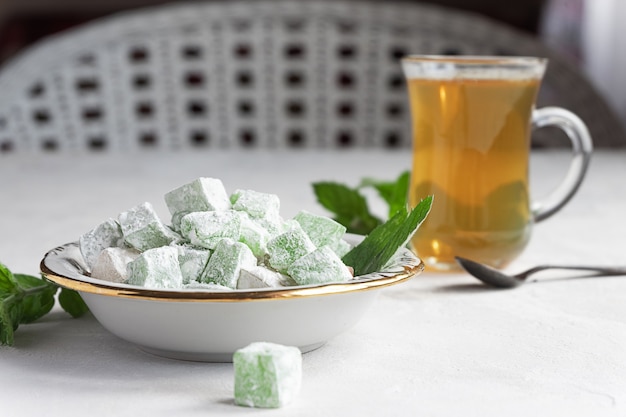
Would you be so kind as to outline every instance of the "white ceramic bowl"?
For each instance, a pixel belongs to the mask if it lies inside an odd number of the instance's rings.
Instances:
[[[113,334],[137,345],[143,350],[157,355],[184,360],[230,362],[234,351],[253,342],[264,341],[299,347],[303,353],[318,348],[330,339],[353,326],[362,316],[382,288],[403,282],[420,273],[425,265],[409,250],[401,250],[383,271],[359,277],[349,282],[275,289],[220,291],[194,290],[153,290],[125,284],[118,284],[91,278],[76,243],[69,243],[49,251],[41,262],[41,270],[45,278],[61,286],[78,291],[98,321]]]

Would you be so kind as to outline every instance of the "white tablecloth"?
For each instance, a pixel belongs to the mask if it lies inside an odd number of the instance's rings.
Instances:
[[[363,416],[502,416],[621,416],[626,414],[626,277],[562,280],[564,274],[545,272],[538,282],[513,290],[493,290],[479,285],[469,275],[425,273],[404,284],[385,289],[357,326],[303,357],[303,388],[295,402],[280,410],[259,411],[265,415],[314,416],[356,415]],[[410,165],[410,153],[342,152],[250,152],[151,153],[120,155],[14,155],[0,158],[0,261],[16,272],[36,274],[43,254],[57,245],[72,241],[101,221],[146,200],[166,217],[167,213],[162,196],[166,192],[201,175],[221,178],[228,190],[246,188],[279,194],[284,217],[290,217],[302,208],[326,214],[317,203],[310,184],[315,181],[335,180],[354,185],[364,176],[391,180]],[[106,332],[92,316],[73,320],[58,308],[37,323],[19,327],[14,347],[0,347],[0,416],[168,416],[247,415],[255,411],[233,405],[233,365],[176,361],[152,356]],[[529,248],[510,270],[544,262],[626,264],[626,152],[602,152],[595,154],[589,175],[576,197],[554,217],[536,225]],[[531,167],[533,195],[541,196],[563,177],[569,154],[556,152],[534,153]],[[384,213],[384,205],[369,195],[380,214]]]

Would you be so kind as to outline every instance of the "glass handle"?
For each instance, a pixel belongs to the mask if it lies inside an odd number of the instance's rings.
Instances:
[[[553,126],[559,128],[567,135],[571,142],[573,150],[572,160],[568,172],[560,185],[541,201],[534,202],[531,208],[535,222],[539,222],[551,216],[561,209],[573,196],[580,186],[588,168],[593,147],[592,140],[588,130],[583,121],[573,113],[562,108],[554,107],[544,107],[533,112],[532,119],[533,127],[538,128]]]

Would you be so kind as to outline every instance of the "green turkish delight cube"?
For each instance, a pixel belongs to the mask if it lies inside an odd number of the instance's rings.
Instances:
[[[240,212],[242,222],[241,225],[240,236],[239,241],[247,245],[258,259],[263,259],[266,253],[266,247],[270,237],[270,233],[257,222],[250,218],[248,214],[244,212]]]
[[[214,251],[211,255],[204,272],[201,278],[201,282],[209,283],[210,282],[225,286],[233,289],[237,288],[237,282],[242,268],[250,268],[257,265],[257,260],[253,253],[245,244],[228,239],[222,239],[217,244]]]
[[[352,275],[347,267],[329,246],[324,246],[299,258],[290,265],[287,272],[298,285],[311,285],[335,282],[343,282],[351,279]]]
[[[328,245],[339,257],[339,258],[343,258],[352,248],[352,245],[345,240],[343,239],[339,239],[339,240],[335,242]]]
[[[237,405],[262,408],[278,408],[291,402],[297,395],[301,387],[302,375],[302,355],[299,348],[264,342],[256,342],[236,351],[233,356],[234,376],[234,398]]]
[[[178,250],[178,258],[183,279],[183,284],[188,284],[194,281],[199,281],[201,276],[205,269],[211,254],[210,250],[199,249],[184,245],[175,246]]]
[[[229,198],[221,180],[213,178],[206,178],[202,177],[175,189],[167,193],[164,197],[167,207],[172,215],[182,212],[215,211],[228,210],[231,206]]]
[[[118,222],[112,219],[109,219],[100,224],[90,231],[79,237],[79,245],[80,251],[87,265],[92,269],[101,252],[108,247],[117,247],[123,245],[123,236],[122,231]]]
[[[148,249],[155,248],[168,245],[174,241],[180,240],[180,236],[162,223],[150,203],[146,202],[118,215],[118,219],[124,239],[127,244],[140,251],[144,251]]]
[[[280,272],[287,273],[287,268],[297,259],[315,250],[315,246],[306,233],[299,227],[294,227],[271,239],[267,244],[268,262],[271,267]]]
[[[231,210],[225,211],[212,211],[196,212],[190,213],[181,219],[181,234],[194,245],[208,249],[214,250],[219,241],[226,238],[238,241],[240,237],[242,219],[240,213]]]
[[[314,214],[303,210],[298,213],[294,218],[308,235],[317,248],[326,245],[331,245],[340,240],[346,231],[346,227],[330,218],[323,216]]]
[[[269,288],[274,287],[282,287],[295,285],[295,281],[289,276],[267,268],[260,265],[249,268],[241,269],[237,287],[239,289]]]
[[[230,199],[233,210],[243,211],[253,218],[274,218],[279,216],[280,202],[278,196],[274,194],[264,193],[252,190],[244,190],[238,189],[231,195]]]
[[[178,259],[178,252],[177,248],[170,246],[156,248],[147,250],[142,253],[133,261],[128,264],[128,284],[136,285],[158,289],[178,289],[182,287],[183,283],[183,279]]]

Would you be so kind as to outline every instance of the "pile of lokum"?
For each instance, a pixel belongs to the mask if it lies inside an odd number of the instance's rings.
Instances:
[[[245,289],[318,284],[347,281],[353,277],[350,270],[340,259],[352,248],[343,238],[346,228],[330,218],[302,211],[291,219],[284,220],[279,214],[280,202],[276,195],[249,190],[239,189],[228,195],[221,180],[212,178],[199,178],[166,194],[165,201],[171,215],[170,225],[162,222],[151,204],[146,202],[119,214],[116,219],[109,219],[80,237],[79,246],[93,278],[159,289],[209,289],[214,290]]]

